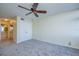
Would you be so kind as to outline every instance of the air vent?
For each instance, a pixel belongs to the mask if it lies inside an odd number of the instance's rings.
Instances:
[[[24,20],[24,18],[21,18],[21,20]]]

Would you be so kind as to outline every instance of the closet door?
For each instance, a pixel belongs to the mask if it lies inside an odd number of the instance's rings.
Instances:
[[[20,24],[20,40],[24,41],[27,40],[26,29],[26,27],[25,23],[26,23],[23,19],[23,22],[21,19]]]
[[[17,17],[17,43],[18,43],[28,40],[27,36],[26,27],[27,29],[26,22],[25,20],[21,20],[20,16],[18,19]]]

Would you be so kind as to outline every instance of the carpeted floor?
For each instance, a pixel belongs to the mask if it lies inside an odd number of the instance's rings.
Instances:
[[[57,45],[51,44],[44,42],[36,40],[30,40],[23,42],[19,44],[10,44],[10,43],[5,45],[1,45],[0,48],[0,55],[5,56],[79,56],[79,50],[77,49],[70,48]]]

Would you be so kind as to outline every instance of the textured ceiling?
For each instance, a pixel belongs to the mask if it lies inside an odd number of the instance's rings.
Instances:
[[[18,7],[17,6],[17,5],[21,5],[25,7],[30,8],[32,7],[32,3],[3,3],[5,4],[0,3],[0,17],[12,17],[17,16],[26,17],[32,19],[39,19],[36,17],[32,14],[31,14],[27,16],[24,15],[26,14],[30,11],[22,9]],[[69,3],[71,4],[67,3],[39,3],[39,5],[37,9],[42,10],[47,10],[47,14],[39,14],[39,18],[48,17],[46,16],[54,15],[55,13],[64,12],[62,11],[67,11],[75,9],[78,9],[79,8],[79,4],[75,3]]]

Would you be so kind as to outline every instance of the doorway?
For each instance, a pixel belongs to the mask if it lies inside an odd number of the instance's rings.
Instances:
[[[15,41],[14,37],[16,36],[14,36],[15,32],[14,33],[16,23],[15,19],[6,19],[2,18],[4,19],[0,19],[0,43],[5,43],[3,44],[7,43],[11,43]]]

